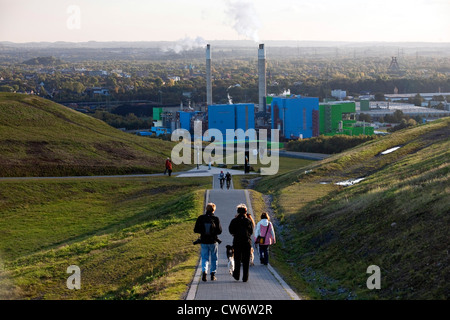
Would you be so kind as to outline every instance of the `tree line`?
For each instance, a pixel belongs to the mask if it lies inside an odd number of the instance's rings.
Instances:
[[[26,63],[6,64],[0,65],[0,91],[19,92],[33,92],[57,102],[80,101],[130,100],[144,99],[167,104],[192,103],[201,104],[206,102],[205,73],[205,63],[203,59],[156,61],[86,61],[70,63],[60,61],[45,66],[42,61],[53,62],[57,59],[37,59],[31,59]],[[418,60],[410,58],[402,61],[402,68],[406,71],[401,75],[389,74],[387,69],[390,58],[342,59],[309,58],[267,59],[267,94],[279,94],[288,89],[293,93],[317,97],[321,100],[331,97],[331,90],[336,89],[346,90],[349,95],[356,96],[368,91],[372,93],[393,93],[396,87],[400,93],[431,92],[450,92],[450,79],[447,67],[450,63],[449,59],[445,57],[437,58],[430,57]],[[235,102],[258,102],[258,88],[257,59],[237,59],[214,60],[212,73],[213,77],[213,99],[215,103],[228,103],[228,95]],[[86,93],[86,89],[92,87],[104,87],[109,89],[110,96],[91,96]],[[91,75],[92,70],[107,70],[107,75]]]
[[[301,140],[290,141],[285,145],[287,151],[305,152],[331,154],[339,153],[363,143],[369,141],[373,140],[378,137],[374,135],[362,135],[354,136],[342,135],[338,135],[330,136],[320,135],[319,137],[315,137]]]

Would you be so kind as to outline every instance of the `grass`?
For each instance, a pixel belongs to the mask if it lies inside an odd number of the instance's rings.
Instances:
[[[161,172],[164,167],[164,159],[170,155],[174,143],[155,139],[151,139],[128,134],[114,128],[99,120],[45,99],[22,94],[0,93],[0,176],[6,177],[31,176],[54,176],[152,173]],[[184,169],[180,165],[177,170]]]
[[[277,177],[291,171],[299,169],[311,164],[316,161],[286,157],[279,157],[279,164],[278,173],[272,177]],[[259,176],[251,175],[241,175],[237,176],[233,176],[233,184],[236,189],[246,188],[249,184],[252,179],[258,179]],[[265,165],[258,164],[253,166],[257,172],[261,167],[265,167]]]
[[[273,208],[280,225],[280,237],[282,245],[274,247],[274,262],[285,277],[296,277],[303,280],[293,287],[308,293],[311,298],[334,299],[448,299],[448,284],[445,280],[448,273],[448,232],[450,205],[449,173],[450,119],[446,118],[432,123],[401,131],[342,153],[300,169],[261,179],[255,189],[260,192],[273,195]],[[370,291],[366,288],[367,267],[374,264],[381,268],[382,280],[382,289]],[[361,183],[348,187],[336,186],[335,182],[358,177],[367,177]],[[395,152],[385,155],[380,152],[395,146],[403,146]]]
[[[449,273],[448,252],[449,198],[450,118],[396,132],[391,135],[364,144],[319,162],[281,157],[278,175],[261,177],[251,195],[257,221],[262,210],[273,209],[272,217],[276,217],[277,244],[271,248],[271,262],[295,290],[307,299],[447,299],[449,290],[446,278]],[[204,189],[210,188],[210,179],[153,177],[113,179],[17,180],[0,181],[0,299],[182,299],[195,270],[199,249],[190,242],[197,237],[191,231],[195,220],[203,211]],[[0,176],[95,174],[115,173],[160,172],[161,163],[171,148],[170,143],[125,134],[101,122],[48,101],[24,95],[0,94]],[[367,267],[374,264],[381,267],[383,289],[371,291],[366,288]],[[66,285],[66,268],[73,264],[80,266],[82,290],[67,290]],[[233,177],[236,188],[247,187],[255,175]],[[361,183],[348,187],[336,186],[335,182],[365,176]],[[396,146],[402,147],[386,156],[380,152]],[[267,195],[273,198],[272,204],[268,209],[264,200]]]
[[[191,245],[196,235],[191,230],[197,216],[203,212],[204,189],[209,187],[210,181],[206,178],[173,179],[166,177],[145,178],[74,180],[1,181],[0,216],[0,264],[0,297],[10,299],[178,299],[183,297],[192,278],[198,258],[198,246]],[[73,263],[81,268],[81,290],[68,290],[66,286],[67,277],[66,268]]]
[[[5,180],[0,182],[0,258],[1,262],[0,297],[10,299],[179,299],[183,297],[193,276],[198,259],[199,247],[191,245],[197,236],[191,231],[196,218],[203,210],[204,190],[210,187],[210,178],[184,178],[151,177],[147,178],[75,179]],[[67,267],[72,264],[80,266],[82,290],[68,290],[65,282],[69,276],[66,272]],[[281,162],[283,170],[293,166],[303,164],[303,160],[286,158]],[[258,213],[261,209],[256,205],[255,209]]]
[[[276,269],[278,273],[282,274],[283,278],[296,293],[300,296],[302,300],[308,300],[318,298],[318,296],[315,292],[298,273],[292,272],[292,266],[290,263],[290,258],[284,255],[284,246],[286,242],[283,240],[283,236],[281,236],[283,228],[278,222],[278,215],[274,213],[274,209],[270,204],[268,200],[264,199],[267,196],[255,190],[249,190],[251,201],[256,223],[260,222],[260,216],[262,212],[267,212],[271,218],[271,220],[274,225],[277,242],[269,248],[270,259],[269,261],[272,267]]]

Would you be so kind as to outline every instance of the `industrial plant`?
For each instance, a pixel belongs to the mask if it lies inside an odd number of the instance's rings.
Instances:
[[[206,99],[207,105],[205,109],[200,111],[190,107],[162,107],[153,109],[153,126],[150,133],[141,132],[142,135],[149,134],[170,134],[176,129],[184,129],[193,134],[196,123],[201,123],[203,132],[209,129],[218,129],[226,141],[226,129],[236,130],[240,129],[245,132],[250,129],[254,129],[257,135],[259,129],[278,129],[280,140],[285,141],[316,137],[320,135],[374,135],[374,128],[366,124],[356,121],[356,102],[337,102],[319,103],[319,98],[309,97],[287,93],[280,96],[268,95],[266,87],[266,54],[264,44],[259,44],[258,51],[258,95],[259,101],[258,105],[251,103],[242,103],[234,104],[229,98],[229,104],[215,104],[212,100],[212,51],[209,43],[206,47]],[[253,140],[258,138],[249,135],[234,139]]]

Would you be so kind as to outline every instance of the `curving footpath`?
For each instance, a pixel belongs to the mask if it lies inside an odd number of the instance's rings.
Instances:
[[[298,296],[282,279],[270,265],[265,266],[259,263],[259,255],[255,248],[254,257],[254,265],[250,267],[249,277],[248,282],[238,281],[233,278],[228,272],[225,248],[227,244],[232,244],[232,237],[228,231],[229,224],[236,214],[236,206],[241,203],[246,203],[250,213],[255,217],[251,205],[248,190],[236,190],[231,187],[228,191],[225,186],[223,190],[219,186],[218,175],[213,174],[213,190],[206,190],[206,202],[213,202],[217,206],[215,214],[220,218],[223,231],[219,238],[223,241],[219,246],[218,268],[216,273],[217,281],[211,281],[208,273],[208,281],[205,282],[201,281],[201,258],[199,260],[194,278],[187,295],[186,300],[301,300]]]

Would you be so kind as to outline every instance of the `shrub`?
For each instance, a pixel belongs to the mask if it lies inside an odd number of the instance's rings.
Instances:
[[[305,152],[320,153],[330,154],[339,153],[343,151],[354,147],[365,142],[372,140],[376,138],[376,136],[363,135],[355,136],[340,135],[330,136],[322,136],[296,141],[291,141],[286,144],[286,149],[289,151]]]

